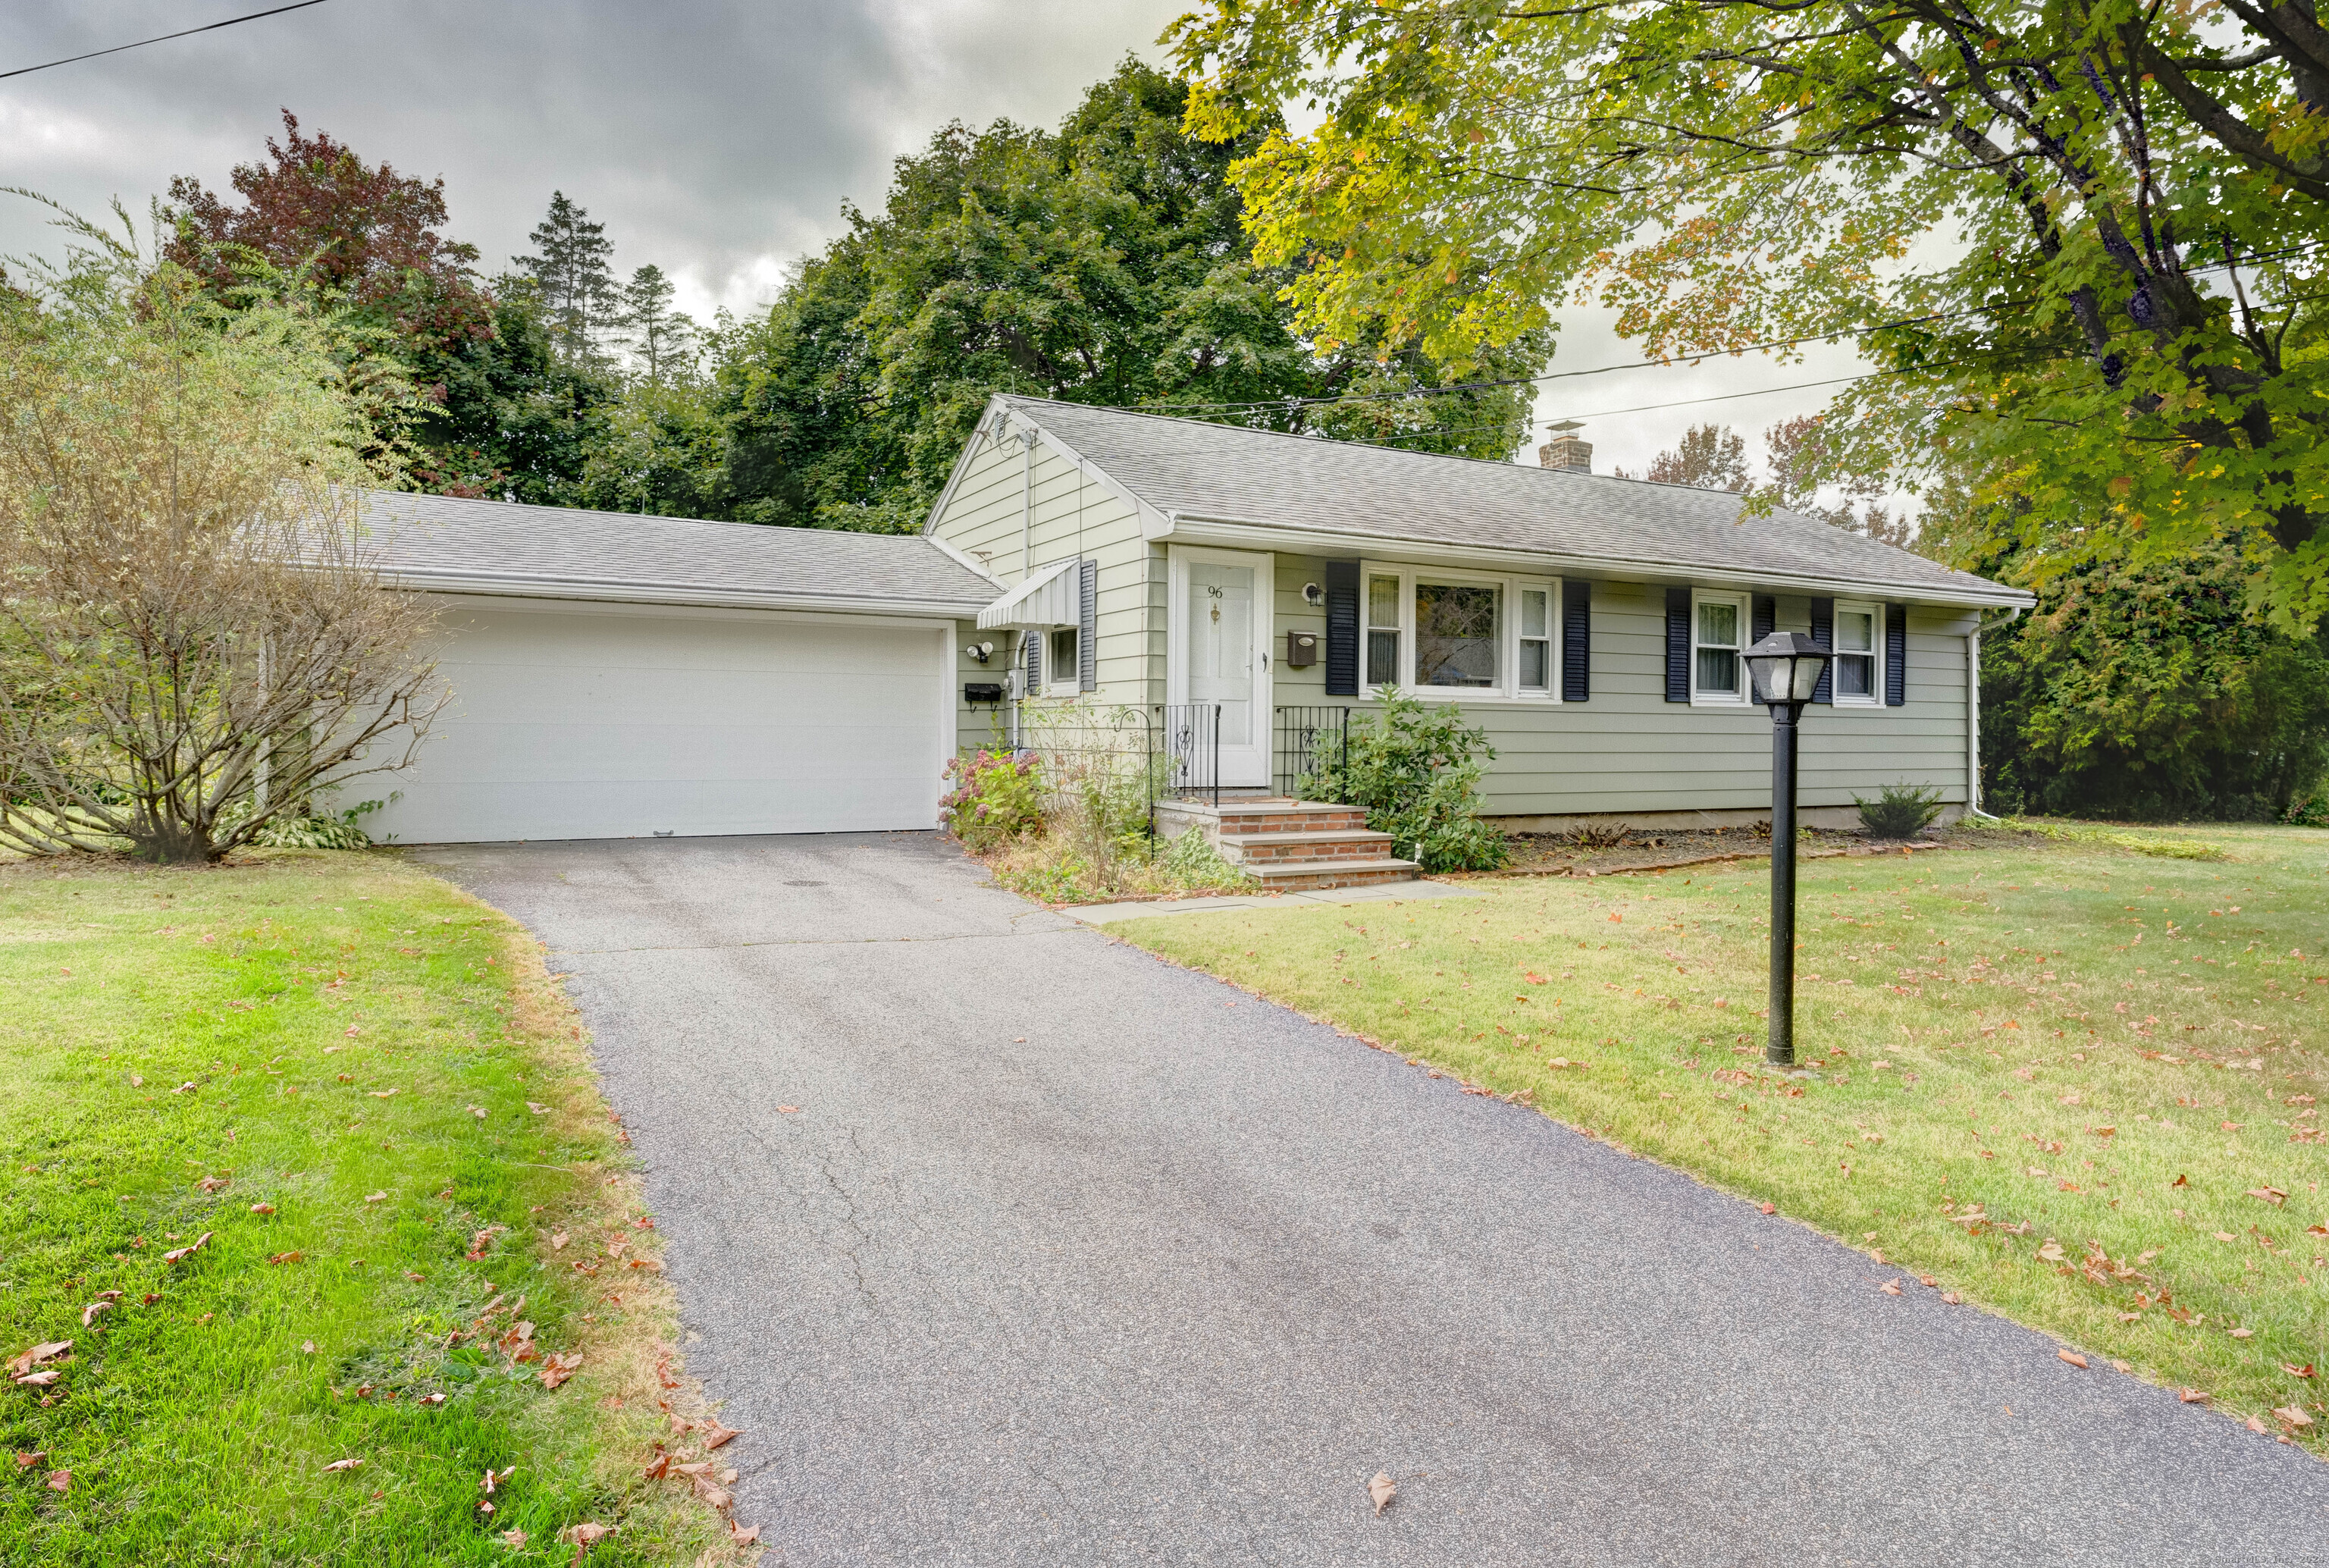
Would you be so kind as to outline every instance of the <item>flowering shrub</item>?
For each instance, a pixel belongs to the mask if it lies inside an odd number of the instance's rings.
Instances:
[[[950,786],[939,803],[946,826],[973,852],[983,852],[1039,830],[1042,822],[1042,789],[1038,766],[1032,752],[999,752],[982,750],[967,759],[957,757],[947,761],[945,776]]]

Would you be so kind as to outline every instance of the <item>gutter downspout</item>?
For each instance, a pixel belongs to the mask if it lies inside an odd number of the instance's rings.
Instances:
[[[1967,779],[1967,810],[1970,816],[1991,821],[2003,820],[1980,808],[1979,707],[1980,650],[1983,633],[1993,628],[1977,617],[1975,630],[1968,636],[1966,668],[1966,705],[1968,724],[1966,744]],[[2008,625],[2020,617],[2019,607],[2005,610],[2005,619],[1996,625]]]

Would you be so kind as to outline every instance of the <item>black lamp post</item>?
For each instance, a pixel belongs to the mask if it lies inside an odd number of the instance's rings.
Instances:
[[[1798,721],[1803,707],[1811,700],[1832,655],[1802,632],[1774,632],[1745,650],[1755,699],[1766,704],[1774,722],[1772,820],[1771,939],[1767,1063],[1782,1068],[1794,1067],[1793,994],[1795,939],[1796,821]]]

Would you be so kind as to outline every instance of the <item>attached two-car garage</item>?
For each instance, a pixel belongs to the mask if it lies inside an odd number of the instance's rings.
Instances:
[[[438,667],[452,695],[411,769],[354,781],[348,798],[398,796],[365,827],[403,843],[923,829],[936,825],[942,765],[954,748],[957,608],[992,596],[992,584],[922,541],[394,496],[382,498],[383,567],[410,589],[437,591],[441,611]],[[550,559],[522,563],[506,559],[512,533],[539,528]],[[684,602],[692,597],[846,602],[847,609]],[[577,551],[577,525],[597,537]]]

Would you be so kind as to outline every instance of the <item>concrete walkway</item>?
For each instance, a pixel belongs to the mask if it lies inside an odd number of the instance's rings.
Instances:
[[[1918,1289],[1882,1295],[1891,1271],[1789,1223],[1421,1071],[995,890],[933,836],[480,845],[419,855],[540,931],[592,1025],[609,1095],[633,1131],[689,1328],[687,1359],[738,1427],[739,1508],[783,1564],[2313,1564],[2329,1534],[2329,1467],[2129,1377],[2061,1364],[2051,1341]],[[1398,1502],[1374,1517],[1364,1484],[1380,1469],[1398,1478]]]

